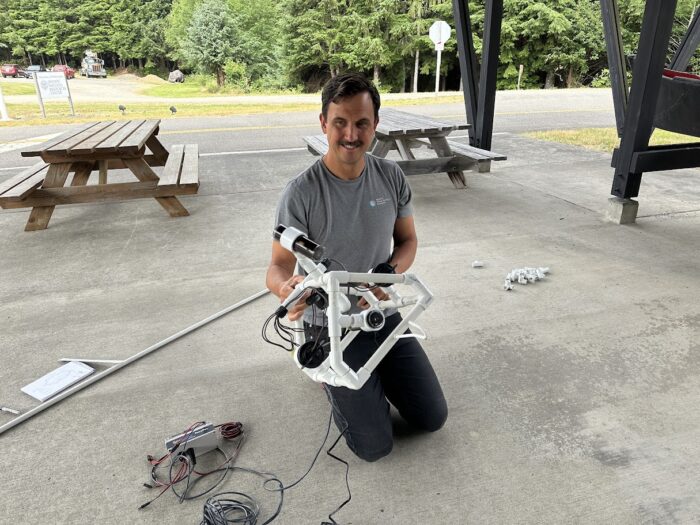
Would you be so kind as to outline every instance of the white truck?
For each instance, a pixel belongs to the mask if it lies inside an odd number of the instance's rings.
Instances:
[[[80,68],[81,75],[88,78],[93,77],[101,77],[106,78],[107,74],[104,65],[104,60],[97,57],[97,54],[89,50],[87,50],[81,64],[81,70]]]

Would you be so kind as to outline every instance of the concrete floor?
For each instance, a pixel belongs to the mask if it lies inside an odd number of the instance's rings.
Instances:
[[[414,270],[431,288],[437,299],[420,321],[432,336],[425,344],[445,391],[451,413],[445,428],[432,435],[414,434],[397,422],[397,439],[393,454],[371,465],[355,459],[342,443],[335,451],[349,462],[352,501],[334,517],[342,524],[511,524],[671,524],[700,522],[700,373],[700,318],[698,250],[700,235],[699,170],[647,174],[642,183],[638,223],[627,227],[602,221],[612,178],[608,155],[502,134],[495,138],[494,150],[508,153],[509,161],[495,164],[491,174],[468,174],[469,190],[454,190],[445,175],[411,177],[420,247]],[[202,158],[200,195],[182,199],[192,216],[172,220],[153,200],[58,208],[46,232],[23,233],[28,212],[0,212],[0,334],[0,404],[26,410],[37,404],[18,389],[57,366],[58,357],[123,359],[262,289],[269,252],[273,210],[282,185],[312,160],[304,151],[268,155]],[[307,468],[323,437],[329,411],[323,392],[295,368],[288,355],[260,340],[261,325],[276,306],[268,295],[137,362],[0,436],[0,523],[198,523],[203,501],[178,502],[170,492],[142,511],[137,508],[157,493],[141,486],[148,478],[147,454],[161,455],[164,439],[198,420],[242,421],[249,435],[237,465],[275,473],[287,484],[297,479]],[[344,467],[323,453],[306,480],[286,494],[278,524],[319,523],[345,499]],[[549,279],[505,293],[501,288],[506,272],[520,266],[550,266]],[[265,493],[251,475],[235,473],[219,490],[248,492],[261,498],[265,518],[274,510],[276,496]],[[485,261],[484,269],[470,268],[475,259]],[[0,424],[12,418],[0,412]]]

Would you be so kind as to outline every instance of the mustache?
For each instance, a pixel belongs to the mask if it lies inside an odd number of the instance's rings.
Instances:
[[[358,140],[358,141],[349,142],[347,141],[341,141],[338,143],[342,146],[360,147],[362,144],[362,142]]]

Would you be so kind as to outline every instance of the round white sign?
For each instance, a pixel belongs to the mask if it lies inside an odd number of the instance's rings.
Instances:
[[[431,26],[429,30],[429,36],[433,42],[433,43],[438,44],[446,42],[450,38],[451,32],[451,27],[446,22],[442,21],[435,21]]]

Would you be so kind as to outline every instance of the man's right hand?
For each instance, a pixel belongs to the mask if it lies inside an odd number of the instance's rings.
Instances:
[[[311,290],[304,293],[296,303],[288,308],[287,318],[291,321],[299,320],[303,314],[304,309],[308,306],[305,301],[311,295]],[[298,275],[294,275],[279,287],[278,295],[280,298],[280,302],[284,302],[289,295],[293,292],[296,285],[304,280],[304,276]]]

